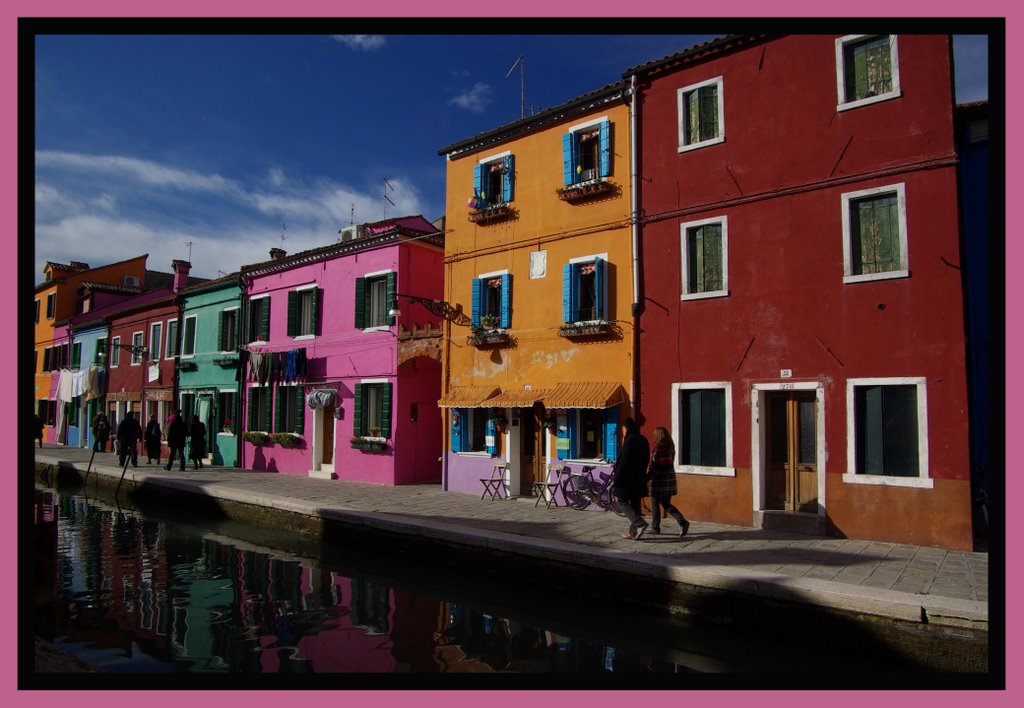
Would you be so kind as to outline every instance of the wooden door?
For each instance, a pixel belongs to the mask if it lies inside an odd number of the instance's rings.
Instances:
[[[545,472],[544,457],[542,437],[543,428],[541,422],[543,415],[543,404],[537,403],[531,408],[519,409],[519,426],[521,438],[520,472],[520,494],[527,495],[532,494],[532,486],[534,482],[543,481]]]
[[[333,465],[334,439],[335,417],[334,419],[335,409],[333,404],[322,408],[323,422],[322,449],[321,464]]]
[[[805,512],[817,512],[817,404],[814,392],[774,392],[766,394],[766,509]]]

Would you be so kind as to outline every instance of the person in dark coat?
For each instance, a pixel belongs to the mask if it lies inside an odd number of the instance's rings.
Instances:
[[[100,410],[93,419],[91,428],[93,435],[93,451],[104,452],[111,432],[109,422],[104,412]]]
[[[34,420],[34,439],[38,440],[39,448],[43,447],[44,428],[44,424],[39,415],[35,415]]]
[[[202,460],[206,455],[206,428],[197,415],[193,415],[192,422],[189,432],[191,445],[190,448],[190,458],[194,462],[195,469],[199,469],[203,467]]]
[[[631,418],[626,418],[622,425],[623,438],[620,452],[613,469],[612,491],[622,504],[624,512],[631,524],[624,537],[635,540],[642,536],[648,525],[641,513],[641,500],[647,494],[646,473],[650,458],[650,446],[647,440],[637,429],[635,421]]]
[[[124,468],[126,459],[130,456],[133,467],[137,467],[138,457],[138,452],[137,443],[142,439],[142,429],[135,417],[133,412],[129,411],[118,426],[117,431],[117,437],[119,445],[119,464]]]
[[[152,464],[153,459],[156,459],[156,464],[160,464],[159,460],[161,448],[161,429],[155,415],[152,415],[145,431],[145,441],[147,456],[147,464]]]
[[[660,534],[661,509],[664,509],[666,516],[671,516],[680,526],[680,538],[687,534],[690,524],[671,502],[672,497],[677,493],[677,486],[674,466],[675,452],[674,442],[665,427],[657,427],[653,434],[653,449],[647,476],[651,483],[650,493],[651,497],[652,519],[649,534]]]
[[[176,409],[167,420],[167,441],[169,448],[169,453],[168,462],[164,469],[170,471],[174,463],[176,456],[180,461],[180,470],[184,472],[186,464],[184,450],[188,433],[188,429],[182,417],[180,409]]]

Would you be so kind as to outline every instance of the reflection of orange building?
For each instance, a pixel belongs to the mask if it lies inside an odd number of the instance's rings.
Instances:
[[[447,157],[445,300],[463,309],[465,328],[451,325],[446,347],[442,405],[446,408],[445,486],[447,490],[480,493],[480,478],[490,474],[493,455],[509,463],[507,489],[511,494],[530,493],[531,483],[545,478],[547,461],[558,456],[572,464],[609,468],[617,453],[619,421],[629,414],[633,383],[634,291],[629,87],[620,82],[502,127],[448,146],[439,153]]]
[[[68,365],[71,356],[67,345],[54,346],[54,325],[84,311],[91,301],[79,297],[79,289],[85,283],[96,283],[145,287],[147,254],[93,269],[86,263],[74,261],[68,264],[48,262],[43,270],[44,281],[36,286],[34,308],[35,335],[34,386],[36,405],[35,411],[47,425],[45,439],[54,443],[53,432],[56,420],[55,377],[50,373]]]

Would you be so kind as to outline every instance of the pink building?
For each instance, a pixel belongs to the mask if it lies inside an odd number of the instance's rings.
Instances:
[[[242,309],[232,327],[241,334],[243,393],[241,424],[243,435],[242,467],[307,476],[389,484],[436,482],[440,480],[441,419],[436,406],[440,393],[441,319],[406,297],[442,299],[444,237],[437,227],[418,215],[342,229],[339,242],[289,256],[282,249],[271,249],[271,260],[241,267],[245,290]]]

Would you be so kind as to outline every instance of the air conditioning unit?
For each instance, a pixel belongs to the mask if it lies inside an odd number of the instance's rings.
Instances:
[[[140,284],[140,278],[136,276],[124,276],[123,283],[124,281],[124,285],[129,286],[138,287]]]
[[[360,235],[360,227],[355,225],[352,226],[344,227],[339,232],[341,242],[346,242],[358,239]]]

